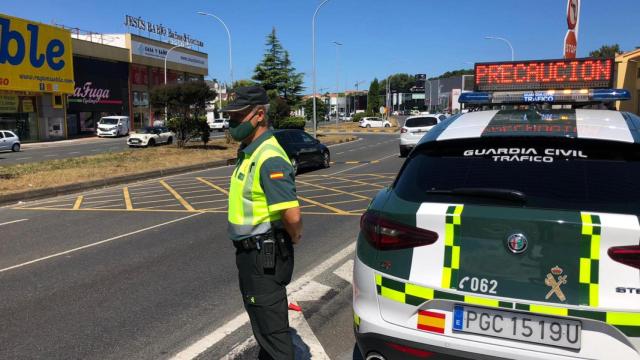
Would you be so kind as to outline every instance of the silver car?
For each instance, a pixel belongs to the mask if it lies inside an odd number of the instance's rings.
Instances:
[[[19,138],[16,134],[11,131],[6,130],[2,130],[0,133],[0,151],[10,150],[14,152],[20,151],[21,144]]]

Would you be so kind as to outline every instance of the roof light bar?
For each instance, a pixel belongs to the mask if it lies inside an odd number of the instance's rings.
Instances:
[[[552,90],[534,91],[515,91],[495,92],[491,93],[487,92],[470,92],[462,93],[459,98],[459,103],[480,105],[487,104],[520,104],[543,103],[551,103],[562,104],[592,102],[606,102],[627,100],[631,98],[628,90],[622,89],[582,89],[578,90],[572,89],[557,90],[551,89]]]

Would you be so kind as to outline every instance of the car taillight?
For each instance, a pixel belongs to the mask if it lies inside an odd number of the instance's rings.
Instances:
[[[385,345],[395,350],[415,357],[422,358],[428,358],[434,355],[434,353],[424,350],[419,349],[398,344],[390,342],[386,342]]]
[[[401,130],[401,133],[407,133],[408,131],[409,130],[403,127]]]
[[[622,264],[640,269],[640,244],[635,246],[625,246],[613,247],[608,249],[608,254],[611,259]]]
[[[432,231],[406,225],[385,218],[368,211],[362,215],[360,227],[365,237],[372,246],[379,250],[395,250],[429,245],[435,243],[438,239],[438,234]]]

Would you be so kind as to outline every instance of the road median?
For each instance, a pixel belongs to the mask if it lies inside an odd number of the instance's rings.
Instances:
[[[174,146],[162,146],[144,149],[133,149],[96,155],[7,166],[0,168],[0,206],[18,202],[73,193],[80,191],[200,170],[233,164],[237,153],[237,144],[228,144],[223,140],[216,140],[205,146],[195,143],[181,149]],[[339,135],[326,135],[321,137],[322,142],[328,145],[356,140],[355,136]]]

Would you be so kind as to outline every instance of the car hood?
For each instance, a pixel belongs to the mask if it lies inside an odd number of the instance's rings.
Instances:
[[[157,135],[155,134],[134,133],[133,133],[131,133],[129,137],[130,138],[146,139],[152,137],[157,137]]]

